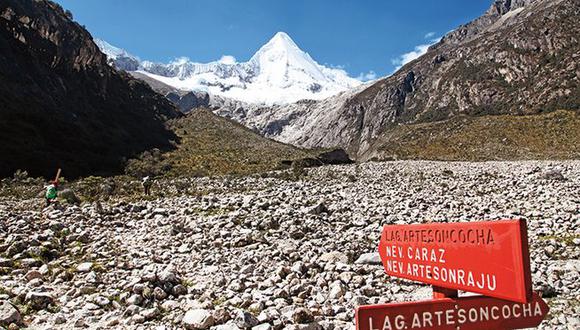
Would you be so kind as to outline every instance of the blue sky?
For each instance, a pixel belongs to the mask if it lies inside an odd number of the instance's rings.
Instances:
[[[299,46],[321,64],[342,67],[353,77],[368,77],[389,75],[400,65],[402,55],[408,52],[407,59],[413,57],[412,51],[420,52],[421,46],[482,14],[492,4],[490,0],[252,0],[56,0],[66,9],[71,10],[76,21],[84,25],[93,35],[144,59],[161,62],[168,62],[179,57],[187,57],[194,61],[207,62],[220,59],[224,55],[232,55],[239,61],[246,61],[278,31],[287,32]]]

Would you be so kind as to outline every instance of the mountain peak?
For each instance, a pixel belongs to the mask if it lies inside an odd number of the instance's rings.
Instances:
[[[269,53],[273,52],[286,54],[291,53],[304,53],[302,51],[288,34],[284,32],[277,32],[269,41],[260,48],[254,56],[255,57],[260,54]]]
[[[322,72],[320,67],[306,52],[302,51],[286,33],[282,32],[278,32],[263,46],[257,51],[250,61],[255,64],[256,68],[261,74],[256,79],[268,84],[282,88],[286,88],[299,81],[324,82],[328,80]]]
[[[291,37],[286,33],[282,31],[280,31],[275,34],[270,40],[267,44],[274,44],[283,46],[286,48],[298,48],[298,47]]]

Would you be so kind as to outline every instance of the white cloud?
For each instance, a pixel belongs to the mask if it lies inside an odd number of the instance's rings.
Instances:
[[[223,55],[218,62],[225,64],[235,64],[237,61],[235,57],[230,55]]]
[[[365,81],[375,80],[377,78],[377,74],[372,70],[371,70],[366,73],[362,73],[362,71],[355,79],[359,80],[364,82]]]
[[[403,54],[398,57],[391,60],[391,63],[396,66],[395,71],[397,71],[406,64],[422,56],[427,52],[429,47],[436,43],[440,41],[441,38],[430,39],[428,44],[423,44],[415,46],[414,50]]]
[[[179,65],[181,65],[189,62],[191,60],[187,57],[179,57],[170,62],[170,64]]]
[[[345,68],[345,65],[335,65],[327,63],[324,63],[324,66],[331,67],[329,68],[343,70],[344,72]]]
[[[427,39],[431,39],[435,36],[435,32],[427,32],[429,33],[425,34],[424,38]]]

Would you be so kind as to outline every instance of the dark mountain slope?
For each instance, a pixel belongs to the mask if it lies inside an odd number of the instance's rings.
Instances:
[[[150,148],[171,149],[171,141],[177,137],[164,126],[164,120],[181,115],[166,99],[152,91],[146,84],[108,66],[105,57],[94,43],[90,34],[66,14],[59,5],[45,0],[0,0],[0,142],[0,176],[10,175],[17,168],[26,169],[33,175],[51,176],[56,167],[61,167],[67,177],[96,174],[112,174],[122,170],[124,159]]]

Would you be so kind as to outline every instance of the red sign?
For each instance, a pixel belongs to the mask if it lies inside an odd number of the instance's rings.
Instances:
[[[446,288],[463,290],[512,301],[525,302],[532,296],[526,222],[522,220],[494,221],[435,224],[399,225],[390,225],[384,226],[379,246],[379,251],[386,273],[393,276],[414,280]]]
[[[447,298],[417,302],[398,303],[381,305],[360,306],[356,311],[356,330],[392,330],[415,329],[463,330],[496,329],[517,329],[535,327],[539,325],[548,313],[549,307],[535,292],[530,301],[525,303],[513,302],[482,296],[461,297],[453,299]]]

